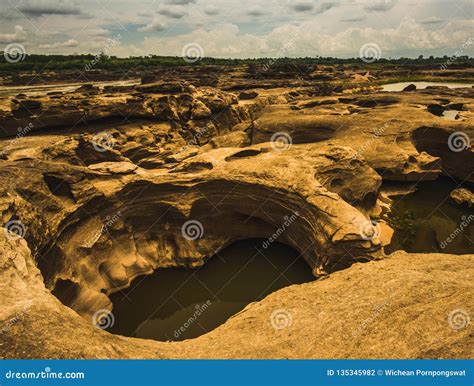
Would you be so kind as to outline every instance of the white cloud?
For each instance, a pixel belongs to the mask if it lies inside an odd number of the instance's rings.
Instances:
[[[159,14],[172,18],[177,19],[181,18],[187,14],[187,13],[183,7],[179,6],[171,6],[165,7],[167,6],[162,6],[158,11]]]
[[[443,20],[437,17],[430,17],[418,21],[418,23],[423,24],[438,24],[442,22]]]
[[[338,5],[336,3],[331,1],[330,3],[329,1],[327,2],[322,3],[317,7],[316,12],[318,14],[323,13],[333,8]]]
[[[204,13],[211,16],[218,15],[219,13],[219,9],[216,7],[212,5],[209,6],[208,6],[204,9]]]
[[[252,16],[256,16],[256,17],[264,15],[264,13],[262,9],[258,6],[253,6],[255,7],[250,8],[247,12],[248,15]]]
[[[272,56],[298,32],[298,38],[288,56],[320,55],[343,56],[358,56],[359,45],[369,42],[377,43],[381,47],[383,56],[397,56],[440,55],[454,53],[458,47],[472,35],[473,28],[472,21],[473,17],[472,0],[456,0],[456,7],[444,0],[426,0],[421,2],[412,0],[224,0],[219,2],[212,0],[112,0],[105,2],[94,0],[23,0],[16,2],[16,7],[31,7],[30,15],[17,11],[12,0],[8,2],[3,0],[0,13],[4,19],[0,27],[0,38],[8,43],[14,41],[23,42],[31,53],[51,52],[52,48],[39,48],[70,39],[76,40],[80,44],[73,50],[82,53],[94,52],[102,47],[106,38],[115,36],[120,33],[123,37],[114,54],[128,57],[131,53],[180,55],[182,45],[196,40],[205,50],[208,56],[241,57]],[[56,45],[54,51],[60,53],[70,53],[73,48]],[[53,16],[54,11],[60,15]]]
[[[366,18],[366,16],[362,15],[356,15],[354,16],[344,17],[340,20],[343,22],[355,22],[364,21]]]
[[[77,47],[79,46],[79,42],[78,41],[73,39],[69,39],[69,40],[62,42],[57,42],[50,44],[43,44],[39,46],[39,47],[43,49],[47,49],[66,48]]]
[[[313,1],[307,0],[299,0],[291,4],[291,8],[297,12],[305,13],[309,13],[314,10],[314,14],[320,14],[325,12],[332,8],[337,6],[339,4],[332,0],[321,2],[317,4]]]
[[[81,11],[75,2],[68,0],[27,0],[26,2],[20,3],[19,10],[25,14],[29,16],[36,17],[47,15],[80,15]]]
[[[320,28],[319,23],[313,20],[300,23],[298,26],[291,23],[284,24],[263,35],[254,35],[247,33],[242,33],[237,25],[231,24],[224,24],[207,30],[202,28],[189,33],[176,36],[160,37],[146,37],[142,46],[136,46],[144,54],[180,55],[183,46],[194,41],[202,46],[205,56],[226,57],[251,57],[276,56],[281,49],[291,41],[291,49],[284,53],[288,56],[330,56],[357,57],[361,46],[367,43],[374,43],[381,47],[383,57],[427,54],[433,50],[440,50],[448,54],[460,46],[471,36],[474,25],[474,21],[467,21],[461,24],[449,23],[439,30],[432,31],[426,30],[412,18],[403,20],[397,27],[380,29],[370,27],[350,28],[334,34],[324,33]]]
[[[302,0],[304,1],[298,1],[292,5],[292,7],[295,11],[300,12],[305,12],[310,11],[314,8],[314,4],[310,1],[306,1]]]
[[[162,21],[158,19],[154,19],[148,24],[138,29],[139,32],[153,32],[162,31],[166,29],[166,24],[162,22]]]
[[[14,33],[6,34],[0,34],[0,42],[5,43],[10,43],[14,42],[21,43],[26,41],[27,34],[26,33],[22,26],[18,25],[14,27]]]
[[[391,9],[396,5],[397,1],[398,0],[368,0],[370,1],[366,1],[366,5],[364,7],[365,10],[369,12],[383,12],[387,11]]]
[[[191,3],[195,3],[197,1],[195,0],[167,0],[166,2],[167,4],[182,5],[186,5]]]
[[[102,28],[95,28],[93,29],[88,29],[85,31],[87,34],[87,35],[95,37],[107,37],[110,35],[110,31],[106,29]]]

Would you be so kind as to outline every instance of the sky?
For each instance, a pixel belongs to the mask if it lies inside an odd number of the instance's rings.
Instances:
[[[62,54],[85,53],[97,54],[101,52],[122,57],[154,54],[159,55],[221,57],[225,58],[329,56],[344,57],[357,57],[363,49],[377,48],[379,56],[386,58],[453,55],[474,55],[474,0],[193,0],[0,0],[0,50],[12,43],[21,44],[27,53]]]

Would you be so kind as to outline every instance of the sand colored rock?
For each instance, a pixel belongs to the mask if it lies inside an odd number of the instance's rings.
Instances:
[[[261,302],[251,304],[214,331],[195,339],[172,343],[121,337],[101,330],[58,301],[44,286],[39,272],[24,241],[7,239],[0,231],[0,241],[3,251],[0,257],[0,284],[3,306],[0,310],[2,338],[0,345],[0,357],[7,358],[287,358],[471,358],[473,354],[472,325],[469,321],[473,302],[471,279],[474,272],[474,255],[412,254],[397,252],[382,260],[356,265],[315,282],[287,287],[270,295]]]
[[[456,203],[470,207],[474,206],[474,193],[473,193],[469,190],[465,188],[458,188],[460,189],[456,189],[452,192],[450,196]]]
[[[432,88],[392,94],[364,83],[382,76],[378,71],[360,74],[342,66],[316,66],[305,68],[305,77],[296,77],[292,68],[282,65],[262,70],[256,67],[207,69],[197,66],[183,69],[179,77],[166,71],[145,75],[142,84],[76,85],[56,91],[4,96],[0,99],[0,225],[21,224],[22,239],[0,229],[0,305],[0,357],[88,358],[472,358],[471,324],[473,255],[407,254],[400,251],[385,257],[383,247],[389,244],[394,231],[380,219],[390,206],[390,199],[381,191],[383,182],[398,183],[434,180],[443,175],[457,181],[473,182],[473,88]],[[258,303],[251,304],[217,329],[201,337],[180,343],[166,343],[115,336],[96,328],[91,321],[97,311],[112,309],[109,294],[129,286],[133,279],[165,267],[197,268],[217,252],[240,239],[271,237],[291,215],[296,218],[278,239],[301,253],[318,280],[277,291]],[[457,203],[472,203],[467,189],[456,189],[451,196]],[[69,290],[62,303],[50,292],[62,286]],[[287,324],[280,329],[270,322],[276,311]],[[456,120],[445,119],[440,112],[453,109],[459,112]],[[452,325],[453,313],[460,313],[464,326]],[[339,81],[355,80],[358,86],[350,88]]]

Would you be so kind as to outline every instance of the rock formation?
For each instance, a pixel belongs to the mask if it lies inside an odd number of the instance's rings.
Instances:
[[[5,358],[260,358],[456,358],[472,358],[473,341],[469,319],[474,301],[471,280],[474,273],[474,255],[412,254],[397,252],[382,260],[353,266],[333,274],[327,279],[281,289],[258,303],[252,303],[217,329],[196,339],[171,343],[123,337],[105,332],[58,301],[46,288],[25,241],[6,238],[4,232],[0,232],[0,244],[3,252],[0,258],[0,287],[2,295],[0,357]],[[274,320],[276,313],[280,313],[278,321]]]
[[[0,345],[0,357],[150,357],[310,357],[469,357],[468,328],[456,334],[446,326],[446,313],[466,303],[473,256],[393,254],[384,261],[383,246],[390,241],[391,229],[380,217],[389,206],[380,188],[383,181],[416,181],[444,176],[473,183],[473,89],[415,90],[399,93],[346,89],[340,84],[316,83],[325,71],[316,70],[303,82],[293,79],[281,90],[288,69],[267,73],[265,79],[254,79],[251,67],[243,79],[226,74],[209,80],[185,72],[181,80],[167,81],[151,76],[138,85],[112,85],[102,88],[89,84],[70,91],[6,96],[0,99],[0,212],[2,219],[0,267],[3,341]],[[97,310],[113,308],[108,295],[129,286],[133,279],[164,267],[199,267],[215,253],[240,239],[267,238],[276,232],[290,215],[297,218],[278,240],[300,252],[318,278],[331,277],[276,292],[258,304],[253,304],[215,331],[192,341],[168,344],[115,336],[94,327],[90,322]],[[269,313],[278,306],[292,310],[294,327],[280,332],[268,327]],[[449,108],[459,110],[459,120],[447,120],[435,112]],[[384,303],[391,314],[377,319],[372,308]],[[347,344],[334,346],[330,343],[348,334]],[[452,199],[465,202],[465,192],[455,191]],[[363,327],[366,319],[375,325],[369,332]],[[430,313],[413,322],[414,314]],[[392,347],[388,352],[382,335]]]
[[[450,196],[456,203],[470,207],[474,206],[474,193],[473,193],[469,190],[465,188],[460,188],[452,191]]]

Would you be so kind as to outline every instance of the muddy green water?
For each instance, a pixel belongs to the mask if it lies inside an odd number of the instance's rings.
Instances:
[[[289,285],[307,282],[314,280],[309,266],[293,249],[278,243],[273,243],[266,249],[261,248],[264,240],[246,240],[235,243],[211,258],[200,268],[193,270],[171,268],[158,270],[149,276],[137,278],[128,289],[111,295],[115,324],[109,331],[121,335],[153,339],[161,341],[171,340],[176,341],[197,337],[216,328],[251,302],[259,301],[272,292]]]
[[[457,188],[458,184],[448,178],[417,184],[419,190],[407,195],[391,197],[394,201],[389,219],[390,224],[395,230],[391,244],[385,251],[389,253],[399,249],[409,252],[437,252],[455,254],[461,254],[474,253],[474,208],[469,208],[455,203],[450,197],[451,191]]]

